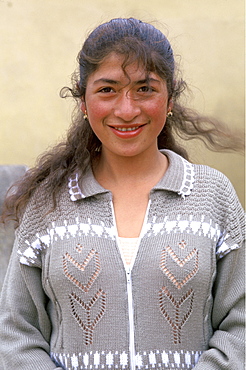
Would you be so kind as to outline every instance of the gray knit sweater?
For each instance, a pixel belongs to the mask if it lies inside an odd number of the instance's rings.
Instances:
[[[244,280],[244,213],[232,186],[224,175],[206,166],[191,164],[173,152],[163,151],[169,157],[169,167],[165,175],[150,193],[149,202],[137,252],[130,269],[124,263],[119,250],[111,194],[96,182],[90,168],[79,183],[76,173],[64,187],[55,211],[48,213],[52,201],[41,186],[29,203],[18,231],[1,298],[0,313],[0,357],[6,370],[101,369],[152,369],[239,370],[244,369],[244,313],[243,308]]]

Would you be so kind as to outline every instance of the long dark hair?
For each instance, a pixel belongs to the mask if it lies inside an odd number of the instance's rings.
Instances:
[[[172,47],[163,33],[152,25],[133,18],[117,18],[98,26],[88,37],[78,55],[78,69],[72,74],[72,87],[66,87],[61,90],[61,97],[73,97],[76,103],[71,126],[67,134],[67,139],[42,155],[38,160],[36,166],[28,171],[25,177],[18,185],[14,194],[7,196],[2,216],[3,219],[13,218],[18,221],[30,197],[42,182],[51,195],[52,194],[55,208],[57,196],[63,184],[75,170],[79,170],[82,175],[86,167],[100,156],[99,148],[101,143],[92,130],[88,121],[84,119],[80,107],[80,101],[85,95],[88,77],[93,73],[107,56],[114,51],[124,57],[122,67],[124,71],[129,64],[136,62],[146,70],[146,74],[154,72],[166,81],[169,98],[173,101],[172,117],[168,117],[162,131],[158,137],[158,149],[169,149],[188,159],[188,152],[176,141],[177,135],[186,140],[194,138],[200,138],[209,149],[218,151],[227,150],[238,150],[243,148],[243,139],[229,131],[226,126],[214,120],[203,117],[195,112],[184,107],[180,102],[180,98],[187,87],[185,82],[179,76],[179,72],[175,63]]]

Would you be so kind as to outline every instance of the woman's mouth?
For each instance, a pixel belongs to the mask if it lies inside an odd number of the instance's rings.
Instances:
[[[122,132],[132,131],[136,130],[140,127],[142,126],[137,126],[135,127],[122,127],[124,128],[116,127],[112,127],[115,129]]]
[[[134,137],[139,135],[143,130],[143,129],[146,124],[140,124],[142,125],[130,126],[112,126],[110,125],[109,127],[115,135],[121,138],[127,139],[134,138]]]

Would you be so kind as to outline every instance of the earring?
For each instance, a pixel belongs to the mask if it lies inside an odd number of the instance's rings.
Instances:
[[[87,112],[86,110],[85,110],[83,118],[85,119],[83,120],[87,120],[88,119]]]
[[[172,111],[169,111],[166,116],[170,118],[170,117],[174,116],[173,115]]]
[[[99,146],[95,148],[95,152],[99,152],[97,153],[101,152],[101,146]]]

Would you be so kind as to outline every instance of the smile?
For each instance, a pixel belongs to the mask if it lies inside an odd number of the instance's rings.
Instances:
[[[137,126],[134,126],[129,124],[129,127],[128,125],[124,125],[114,126],[108,125],[108,126],[116,136],[122,139],[131,139],[136,137],[142,133],[146,124],[137,124]]]
[[[135,126],[137,127],[125,128],[127,127],[121,128],[114,127],[114,129],[115,129],[122,132],[131,131],[132,131],[136,130],[140,127],[142,126]]]

